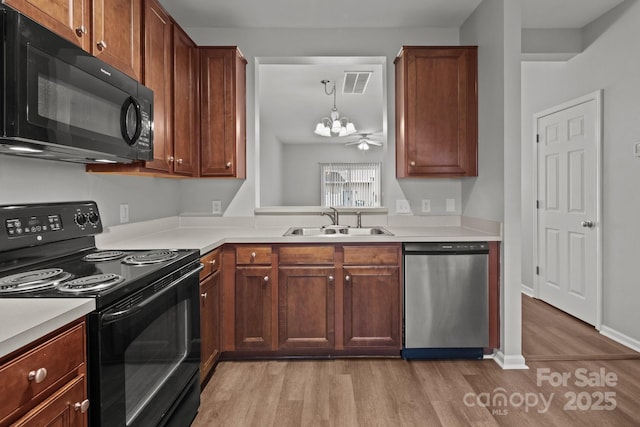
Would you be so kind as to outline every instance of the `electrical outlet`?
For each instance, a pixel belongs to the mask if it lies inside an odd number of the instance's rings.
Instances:
[[[129,205],[127,204],[120,204],[120,223],[128,223],[129,221]]]
[[[212,203],[212,213],[215,214],[222,214],[221,201],[217,200],[213,200]]]
[[[408,200],[396,200],[396,213],[401,214],[410,214],[411,212],[410,204]]]
[[[455,199],[446,199],[446,211],[449,212],[455,212],[456,208],[456,206]]]
[[[422,202],[422,211],[423,213],[427,213],[431,212],[431,200],[429,199],[423,199]]]

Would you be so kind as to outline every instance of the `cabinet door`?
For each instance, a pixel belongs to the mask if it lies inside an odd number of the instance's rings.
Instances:
[[[87,416],[87,407],[83,407],[86,394],[85,375],[76,378],[16,422],[11,426],[19,427],[55,426],[64,427],[83,427],[88,425]]]
[[[409,47],[404,49],[396,63],[397,118],[396,122],[397,158],[397,174],[398,178],[423,176],[446,177],[477,176],[477,47]]]
[[[198,79],[198,58],[196,45],[179,26],[174,25],[173,50],[173,97],[174,101],[173,108],[173,145],[175,161],[173,165],[174,174],[192,176],[197,173],[199,129],[199,116]]]
[[[280,267],[278,273],[279,287],[278,291],[279,327],[279,349],[316,348],[325,348],[330,349],[334,347],[335,299],[335,269],[328,267]]]
[[[236,266],[235,283],[235,342],[236,350],[272,350],[272,294],[273,290],[272,281],[271,267],[248,267]]]
[[[76,44],[87,51],[91,51],[90,20],[90,4],[89,0],[6,0],[3,2],[28,16],[54,32]]]
[[[201,318],[201,384],[213,367],[220,356],[221,342],[220,328],[221,320],[221,280],[220,271],[217,270],[200,284],[201,300],[200,314]]]
[[[169,16],[155,0],[146,0],[145,4],[144,23],[144,84],[154,91],[154,116],[153,131],[154,161],[146,162],[145,167],[151,169],[167,172],[172,172],[174,163],[172,124],[172,37],[172,24]]]
[[[393,266],[365,266],[363,267],[344,267],[344,341],[345,347],[386,347],[401,348],[401,292],[399,267]]]
[[[246,119],[245,72],[246,62],[235,48],[224,47],[220,48],[200,48],[201,89],[201,176],[245,178],[245,136]]]
[[[106,62],[137,80],[141,82],[141,23],[142,19],[141,12],[141,0],[93,0],[92,44],[91,53]]]

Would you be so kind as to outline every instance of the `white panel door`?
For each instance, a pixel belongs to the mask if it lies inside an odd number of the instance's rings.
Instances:
[[[597,205],[598,177],[598,134],[599,130],[598,107],[596,100],[591,99],[537,117],[538,151],[538,198],[538,297],[552,305],[594,326],[597,318],[598,235],[596,231],[599,226]]]

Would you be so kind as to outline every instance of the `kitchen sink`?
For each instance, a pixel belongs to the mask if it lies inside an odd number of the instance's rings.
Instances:
[[[384,228],[378,226],[370,227],[354,228],[347,226],[326,226],[322,227],[290,227],[283,236],[361,236],[384,235],[393,236],[393,234]]]

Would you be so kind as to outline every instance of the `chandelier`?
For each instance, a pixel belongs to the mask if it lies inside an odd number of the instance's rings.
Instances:
[[[327,84],[331,82],[328,80],[321,80],[322,85],[323,83],[326,95],[333,95],[334,99],[333,104],[333,108],[330,113],[329,117],[323,117],[317,124],[314,133],[318,135],[327,137],[336,136],[347,136],[356,133],[357,131],[353,123],[346,117],[342,117],[341,118],[336,106],[336,87],[334,82],[331,92],[327,90]]]

